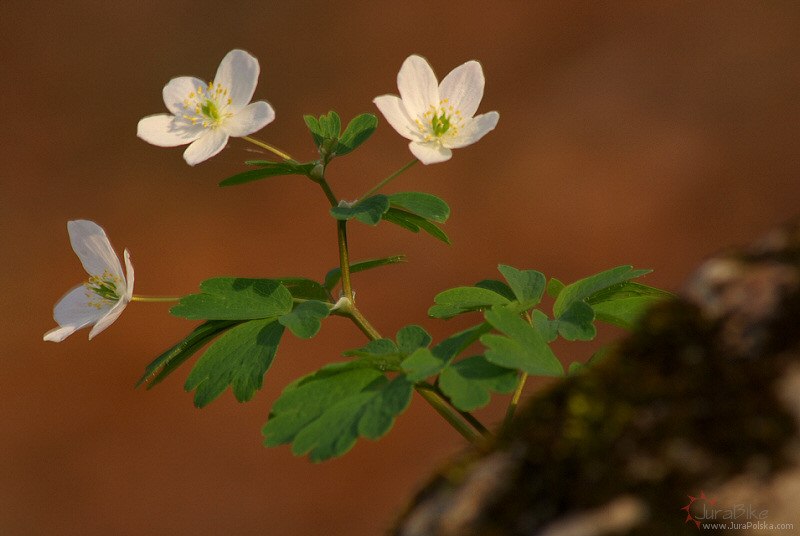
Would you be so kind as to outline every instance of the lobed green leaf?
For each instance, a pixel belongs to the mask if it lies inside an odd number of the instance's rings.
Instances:
[[[289,277],[287,278],[281,278],[273,279],[288,289],[293,298],[308,300],[328,301],[330,297],[329,293],[324,286],[315,281],[309,279],[296,277]]]
[[[515,390],[518,380],[518,371],[498,366],[487,361],[483,355],[475,355],[451,364],[440,373],[438,384],[443,393],[447,395],[453,405],[458,409],[464,411],[470,411],[487,405],[491,399],[491,391],[499,393],[509,393]]]
[[[511,302],[506,297],[493,290],[479,287],[457,287],[442,292],[434,297],[435,305],[429,309],[428,315],[433,318],[449,318],[467,312],[483,310],[496,305],[505,305]]]
[[[162,354],[152,362],[146,366],[146,372],[134,387],[138,387],[148,381],[147,390],[164,380],[169,374],[203,347],[211,340],[228,329],[239,323],[235,321],[219,320],[210,320],[195,328],[186,338]]]
[[[317,334],[321,327],[320,320],[326,318],[330,312],[330,305],[324,302],[313,300],[298,303],[291,312],[279,317],[278,322],[285,327],[289,328],[294,335],[302,339],[307,339],[312,337]]]
[[[401,363],[402,368],[407,374],[408,380],[412,382],[418,382],[438,373],[442,370],[458,355],[476,341],[484,334],[491,330],[491,326],[484,322],[447,338],[432,348],[420,347]]]
[[[186,391],[195,390],[194,403],[197,407],[202,408],[218,397],[230,385],[234,395],[239,402],[249,401],[262,386],[264,373],[269,369],[277,350],[284,328],[273,317],[248,321],[232,328],[211,345],[189,374],[184,387]]]
[[[521,370],[530,374],[549,376],[559,376],[564,374],[563,367],[547,344],[545,337],[539,330],[535,324],[529,324],[513,311],[503,307],[495,307],[485,312],[485,318],[493,327],[505,335],[487,334],[481,336],[480,341],[488,348],[485,354],[487,361],[503,367]]]
[[[376,130],[378,122],[377,117],[369,113],[365,113],[357,116],[351,120],[340,138],[335,152],[337,156],[342,156],[351,152],[366,141],[372,134]]]
[[[646,274],[653,270],[633,270],[631,266],[620,266],[589,277],[570,284],[562,288],[557,297],[553,307],[553,311],[556,318],[560,317],[569,308],[573,302],[582,301],[591,295],[606,288]]]
[[[532,270],[519,270],[510,266],[500,264],[498,268],[508,283],[522,309],[527,310],[535,306],[540,302],[544,292],[546,283],[546,278],[542,273]]]
[[[173,306],[169,312],[174,316],[194,320],[246,320],[278,316],[290,312],[292,307],[292,295],[285,287],[275,280],[220,277],[203,281],[200,286],[201,294],[194,294],[181,298],[178,305]]]
[[[291,442],[293,455],[303,455],[309,452],[311,461],[318,462],[344,454],[353,446],[359,436],[375,440],[388,432],[398,415],[406,409],[410,401],[413,387],[404,376],[399,376],[390,382],[381,372],[363,368],[343,369],[324,369],[288,386],[273,406],[269,421],[263,426],[264,444],[269,447]]]
[[[594,309],[597,319],[627,329],[633,329],[637,321],[645,311],[657,302],[674,297],[671,293],[631,281],[627,281],[598,291],[587,297],[585,301]]]

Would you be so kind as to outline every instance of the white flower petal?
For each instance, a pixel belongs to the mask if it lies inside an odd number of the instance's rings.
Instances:
[[[222,126],[229,136],[238,137],[246,136],[259,130],[274,120],[275,116],[274,109],[265,101],[259,101],[248,105],[242,110],[226,120]]]
[[[385,95],[374,98],[373,102],[377,107],[389,124],[402,136],[410,140],[421,141],[424,137],[416,126],[415,122],[408,114],[402,100],[398,97],[391,95]]]
[[[61,342],[73,333],[79,328],[75,326],[64,326],[55,328],[47,332],[43,337],[43,341],[57,342]]]
[[[442,100],[447,99],[449,105],[460,111],[462,117],[469,118],[474,115],[483,96],[485,80],[480,64],[476,61],[469,61],[454,69],[444,78],[439,86],[439,96]]]
[[[127,301],[121,298],[111,309],[107,311],[103,317],[99,319],[89,333],[89,341],[95,336],[100,333],[113,323],[120,315],[127,305]]]
[[[190,144],[183,155],[186,162],[191,166],[198,164],[216,155],[226,146],[229,136],[222,128],[216,128],[215,129],[207,130],[205,134],[195,141]]]
[[[53,316],[59,327],[49,331],[44,336],[45,341],[60,342],[77,330],[93,324],[102,318],[109,311],[111,307],[99,309],[89,303],[95,301],[93,297],[87,296],[87,289],[83,284],[69,291],[56,305]]]
[[[439,106],[439,91],[436,76],[427,61],[420,56],[412,55],[405,60],[398,74],[397,81],[398,89],[404,105],[409,116],[415,119],[429,109],[430,106]]]
[[[132,298],[134,287],[134,271],[129,252],[126,248],[124,251],[124,259],[126,267],[126,291],[123,298],[126,302],[130,301]]]
[[[175,116],[164,114],[159,114],[146,117],[140,120],[137,127],[137,136],[149,143],[163,147],[173,147],[190,143],[196,139],[203,133],[203,129],[202,125],[192,125],[188,122],[177,121]]]
[[[417,142],[411,142],[409,145],[409,149],[416,158],[425,165],[447,161],[452,157],[452,153],[450,149],[442,146],[440,143],[434,142],[423,143]]]
[[[246,106],[252,98],[256,87],[260,70],[259,64],[255,57],[242,50],[231,50],[223,59],[216,74],[214,82],[215,87],[221,87],[228,90],[228,96],[231,100],[229,111],[235,114]]]
[[[494,129],[499,119],[499,113],[494,111],[474,117],[459,129],[458,135],[452,138],[446,137],[442,138],[442,142],[446,147],[453,148],[459,148],[467,146],[477,141],[490,131]]]
[[[207,83],[195,77],[179,77],[171,80],[162,90],[162,95],[166,106],[173,115],[180,116],[186,112],[184,106],[187,99],[193,98],[199,93],[203,93],[207,88]]]
[[[103,229],[95,223],[87,220],[68,221],[68,230],[72,246],[87,273],[92,276],[102,276],[106,271],[111,275],[124,281],[124,274],[118,258]]]

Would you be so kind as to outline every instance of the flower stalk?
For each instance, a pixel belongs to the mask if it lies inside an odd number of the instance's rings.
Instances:
[[[362,201],[368,198],[374,194],[390,182],[395,178],[407,170],[419,161],[416,157],[407,164],[380,182],[368,191],[362,196],[359,199],[354,205],[358,205]]]

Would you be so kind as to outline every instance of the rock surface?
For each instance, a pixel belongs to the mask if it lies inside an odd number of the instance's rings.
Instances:
[[[800,467],[798,463],[800,394],[800,226],[792,224],[775,230],[747,248],[728,251],[703,263],[678,299],[657,306],[644,317],[638,330],[618,344],[606,359],[531,399],[488,450],[471,450],[443,469],[421,490],[394,530],[399,536],[544,535],[548,536],[653,535],[685,534],[710,523],[725,523],[725,528],[702,527],[717,533],[756,534],[772,532],[783,523],[800,529]]]

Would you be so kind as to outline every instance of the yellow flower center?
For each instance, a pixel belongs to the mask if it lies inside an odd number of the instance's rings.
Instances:
[[[124,291],[124,281],[118,277],[111,274],[106,270],[102,276],[96,275],[91,276],[84,284],[87,290],[86,296],[94,300],[89,302],[89,305],[99,309],[112,305],[119,301]]]
[[[435,139],[440,139],[446,135],[454,137],[458,134],[458,130],[462,123],[463,118],[460,111],[451,106],[446,98],[440,102],[438,107],[431,105],[427,111],[423,114],[423,118],[415,120],[420,132],[424,134],[426,142]]]
[[[205,128],[215,128],[223,123],[225,119],[230,117],[234,114],[226,111],[231,103],[231,99],[228,95],[228,90],[219,85],[215,87],[213,82],[204,90],[201,85],[185,99],[183,107],[186,112],[183,116],[184,119],[191,121],[192,125],[200,123]]]

